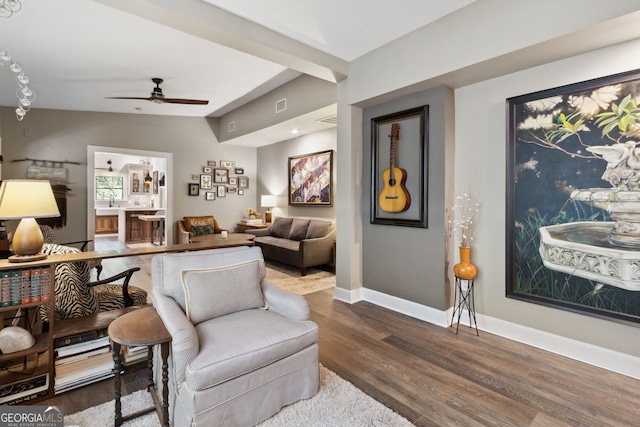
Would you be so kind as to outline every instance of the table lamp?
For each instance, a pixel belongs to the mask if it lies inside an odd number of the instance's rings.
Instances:
[[[60,215],[50,182],[46,180],[4,180],[0,186],[0,219],[21,219],[13,237],[12,244],[13,256],[9,257],[8,262],[24,262],[44,259],[48,256],[40,252],[43,245],[43,235],[35,218],[41,218],[56,217]]]
[[[272,219],[272,215],[271,210],[270,208],[278,206],[277,205],[276,200],[276,196],[274,195],[262,195],[261,198],[261,205],[262,207],[266,207],[267,209],[265,213],[265,222],[267,223],[271,223]]]

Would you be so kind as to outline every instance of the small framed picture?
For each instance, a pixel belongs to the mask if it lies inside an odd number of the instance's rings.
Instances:
[[[228,184],[231,185],[236,185],[238,184],[238,180],[237,177],[229,177],[229,179]]]
[[[240,195],[244,195],[244,190],[242,189],[238,189],[237,194]]]
[[[192,180],[199,181],[200,177],[198,174],[193,174],[192,176]]]
[[[227,186],[227,193],[236,193],[237,189],[236,187]]]
[[[245,176],[239,176],[238,179],[238,188],[246,189],[249,188],[249,177]]]
[[[199,194],[199,184],[190,183],[189,185],[188,183],[188,195],[191,196],[198,196]]]
[[[214,171],[214,183],[228,183],[229,178],[228,169],[219,168],[215,168]]]
[[[208,174],[201,174],[200,177],[200,188],[204,190],[211,190],[212,188],[212,175]]]
[[[235,174],[240,175],[244,174],[244,168],[235,168],[234,171]]]
[[[218,185],[217,188],[217,197],[225,197],[226,195],[226,186],[222,185]]]
[[[216,161],[207,161],[207,166],[214,167],[216,166]]]
[[[206,174],[211,174],[213,171],[212,167],[206,166],[204,167],[203,168],[202,172]]]
[[[207,201],[211,201],[216,199],[216,193],[211,191],[205,193],[205,198]]]
[[[234,168],[235,166],[235,161],[232,161],[220,160],[220,167],[227,168]]]

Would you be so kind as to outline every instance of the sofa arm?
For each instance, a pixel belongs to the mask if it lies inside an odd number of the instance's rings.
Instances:
[[[273,285],[265,279],[261,283],[264,296],[268,304],[268,310],[272,311],[282,316],[293,320],[304,321],[310,319],[310,310],[307,301],[304,296],[300,295],[284,290]]]
[[[194,326],[187,318],[185,314],[175,300],[165,295],[157,288],[151,288],[151,296],[154,307],[172,338],[171,342],[173,363],[172,368],[176,385],[185,381],[185,373],[187,365],[195,358],[199,350],[199,345],[198,336]]]
[[[304,267],[311,265],[319,265],[333,261],[333,242],[335,238],[336,231],[334,227],[326,236],[319,238],[307,239],[300,241],[300,250],[303,266]]]
[[[249,229],[245,231],[245,233],[250,234],[251,234],[257,237],[260,236],[267,236],[271,235],[271,225],[267,227],[260,229]]]

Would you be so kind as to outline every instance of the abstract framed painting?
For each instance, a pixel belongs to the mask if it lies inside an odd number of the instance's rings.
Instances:
[[[332,168],[333,150],[328,150],[299,156],[289,157],[288,162],[289,184],[289,206],[332,206]]]

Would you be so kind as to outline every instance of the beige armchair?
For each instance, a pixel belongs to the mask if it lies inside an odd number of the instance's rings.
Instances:
[[[304,297],[279,289],[265,280],[266,272],[261,250],[255,247],[232,248],[159,255],[152,260],[152,298],[154,306],[172,336],[169,381],[170,417],[174,426],[252,426],[270,417],[286,405],[314,396],[319,389],[318,326],[309,320],[310,311]]]
[[[194,231],[197,233],[212,234],[218,234],[222,231],[229,231],[220,228],[214,216],[185,216],[182,220],[178,220],[177,225],[177,243],[190,243],[195,234]]]

